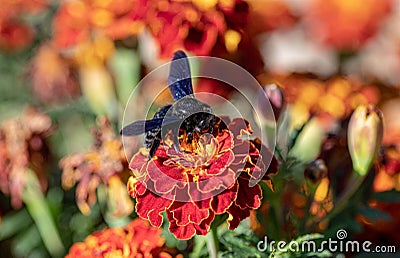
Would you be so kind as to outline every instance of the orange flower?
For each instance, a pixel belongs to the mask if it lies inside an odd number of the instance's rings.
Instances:
[[[388,191],[393,189],[400,190],[400,128],[400,117],[398,112],[400,105],[400,98],[395,98],[383,104],[382,111],[384,119],[384,126],[382,159],[379,165],[379,170],[376,175],[374,182],[374,190],[378,192],[384,191]]]
[[[148,161],[146,152],[144,148],[131,159],[130,166],[137,178],[131,177],[128,182],[128,191],[131,196],[136,198],[136,212],[142,218],[150,221],[153,226],[161,226],[163,219],[161,213],[165,211],[170,224],[169,231],[179,239],[190,239],[194,234],[204,235],[208,233],[211,224],[217,215],[228,214],[228,223],[231,230],[237,227],[241,221],[250,215],[250,211],[258,208],[261,204],[262,194],[261,187],[253,181],[262,179],[269,180],[269,174],[277,172],[277,161],[264,145],[257,139],[253,140],[244,140],[243,136],[248,136],[252,131],[248,122],[242,119],[226,120],[217,125],[213,134],[204,134],[190,143],[187,141],[185,133],[180,136],[183,152],[176,152],[171,142],[167,139],[160,145],[152,159]]]
[[[86,238],[83,242],[75,243],[70,249],[66,257],[66,258],[93,257],[142,257],[146,258],[153,257],[159,257],[170,258],[172,256],[163,250],[164,240],[160,235],[162,230],[150,227],[148,223],[140,219],[135,219],[123,228],[107,228],[101,231],[96,232]]]
[[[114,186],[114,180],[122,180],[117,176],[121,176],[125,170],[125,156],[122,148],[122,144],[115,134],[108,120],[102,118],[99,122],[99,127],[94,130],[95,141],[92,150],[85,153],[80,153],[68,156],[64,158],[60,161],[60,167],[63,169],[62,180],[63,187],[67,189],[78,183],[76,190],[76,197],[78,206],[83,214],[89,214],[91,206],[97,201],[96,192],[97,187],[101,184],[110,185]],[[115,214],[128,215],[132,212],[132,205],[130,200],[126,200],[126,202],[118,205],[114,210]],[[110,190],[114,189],[111,195],[117,197],[120,195],[115,187],[111,187]],[[124,198],[119,198],[119,202],[125,200]]]
[[[352,1],[342,0],[314,0],[305,13],[305,17],[310,33],[319,40],[326,44],[342,50],[355,50],[361,47],[369,38],[373,37],[394,6],[394,1],[390,0],[374,1],[376,0],[356,0]]]
[[[250,18],[249,27],[251,34],[257,34],[277,29],[286,28],[291,26],[295,24],[296,18],[292,13],[288,5],[284,1],[274,0],[249,0],[248,3],[250,7]]]
[[[364,84],[355,78],[337,77],[333,77],[326,81],[308,77],[303,75],[297,75],[283,76],[275,75],[272,81],[282,87],[287,101],[292,105],[292,112],[295,119],[294,124],[302,124],[309,118],[309,114],[327,115],[328,120],[335,119],[340,119],[348,116],[356,107],[360,105],[377,104],[380,97],[379,91],[375,86]]]
[[[45,162],[47,161],[49,153],[44,138],[50,134],[52,127],[51,120],[47,115],[43,114],[32,108],[26,108],[20,117],[10,119],[3,122],[0,126],[0,190],[5,194],[11,196],[11,205],[15,208],[20,208],[22,204],[22,194],[25,186],[26,174],[28,169],[32,170],[37,174],[43,190],[47,187],[46,170]]]
[[[60,48],[66,48],[71,47],[88,40],[93,36],[102,36],[114,39],[120,39],[135,35],[141,31],[143,27],[142,19],[146,12],[146,1],[143,0],[111,1],[79,0],[65,1],[60,7],[57,13],[53,23],[54,36],[53,40],[56,46]]]

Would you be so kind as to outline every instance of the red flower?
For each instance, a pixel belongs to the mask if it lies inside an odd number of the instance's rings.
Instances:
[[[47,1],[43,0],[4,0],[1,4],[2,6],[0,12],[0,48],[1,48],[7,51],[14,51],[22,49],[29,46],[32,42],[34,37],[34,30],[26,23],[22,22],[20,18],[25,17],[30,14],[33,14],[42,10],[47,6]]]
[[[13,51],[17,50],[22,49],[30,45],[33,40],[34,35],[33,31],[30,27],[23,23],[11,20],[0,24],[0,48],[4,49],[8,51]]]
[[[197,55],[210,55],[215,48],[222,48],[224,52],[235,51],[241,39],[240,33],[248,23],[248,7],[247,3],[241,0],[231,1],[215,1],[211,2],[197,1],[190,2],[169,0],[170,1],[150,1],[149,10],[145,18],[145,22],[160,47],[160,56],[165,58],[170,56],[178,49],[185,49]],[[236,34],[233,38],[228,35]],[[226,38],[230,38],[229,43]]]
[[[172,256],[162,250],[162,246],[164,245],[164,239],[160,237],[161,230],[150,227],[147,222],[139,219],[136,219],[123,228],[108,228],[94,233],[86,238],[83,242],[75,243],[70,249],[66,257],[68,258],[89,257],[163,257],[167,258]]]
[[[250,135],[252,131],[248,122],[242,119],[235,119],[230,122],[227,118],[224,125],[222,121],[215,128],[213,135],[207,133],[197,137],[192,143],[187,141],[185,131],[180,136],[180,144],[183,152],[176,152],[171,141],[167,138],[158,149],[152,159],[147,161],[147,152],[143,149],[131,158],[130,167],[137,177],[131,177],[128,182],[128,191],[131,196],[136,198],[136,212],[142,218],[150,221],[153,226],[160,227],[163,220],[161,213],[165,211],[170,224],[169,229],[178,239],[190,239],[194,234],[206,235],[210,229],[211,224],[217,215],[229,214],[228,222],[230,230],[236,228],[242,220],[250,215],[250,211],[257,208],[261,205],[262,193],[261,188],[256,182],[262,179],[269,180],[269,174],[277,172],[277,162],[271,153],[257,140],[246,140],[242,138]],[[267,171],[267,166],[271,162],[270,166]]]

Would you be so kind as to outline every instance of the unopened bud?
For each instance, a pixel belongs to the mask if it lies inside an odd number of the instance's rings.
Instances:
[[[98,65],[94,65],[92,66],[82,66],[79,71],[80,75],[80,81],[83,94],[86,98],[89,104],[92,109],[97,115],[101,116],[105,115],[112,119],[116,119],[118,108],[118,103],[115,95],[112,78],[110,74],[105,67]]]
[[[284,95],[281,89],[275,84],[271,84],[264,87],[266,94],[268,97],[271,103],[274,114],[276,120],[278,120],[285,103],[285,100]]]
[[[278,120],[285,104],[285,100],[284,95],[281,89],[275,84],[266,85],[263,89],[260,89],[260,94],[258,94],[257,104],[256,102],[257,111],[262,117],[262,118],[266,123],[270,122],[274,122]],[[265,97],[267,97],[270,104],[272,108],[274,119],[270,113],[270,108],[267,107],[268,103]]]
[[[353,169],[361,176],[366,175],[370,168],[374,160],[381,145],[383,132],[382,112],[370,104],[369,106],[359,106],[352,115],[349,123],[348,132],[348,145],[353,165]]]
[[[319,183],[322,179],[326,177],[328,173],[328,170],[323,159],[317,159],[308,164],[305,170],[304,174],[305,178],[309,180],[314,184],[315,184]]]

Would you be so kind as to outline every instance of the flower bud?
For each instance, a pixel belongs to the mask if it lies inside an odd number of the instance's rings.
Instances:
[[[283,93],[281,89],[275,84],[271,84],[264,87],[266,95],[267,95],[269,100],[270,100],[274,114],[276,120],[278,120],[281,112],[284,106],[285,102],[284,94]]]
[[[118,108],[118,103],[115,94],[113,85],[113,81],[111,76],[107,69],[103,66],[97,65],[91,66],[83,66],[79,68],[80,80],[83,94],[86,98],[90,106],[95,113],[100,116],[106,116],[114,120],[117,116]]]
[[[328,172],[328,170],[323,159],[317,159],[308,164],[304,172],[304,175],[306,179],[310,181],[314,184],[318,184],[321,180],[327,176]]]
[[[281,89],[275,84],[266,85],[263,89],[260,89],[261,92],[258,94],[258,98],[256,104],[257,113],[260,114],[265,123],[274,122],[278,120],[283,109],[285,104],[285,100],[284,95]],[[270,105],[271,105],[274,117],[274,119],[270,113],[270,109],[267,106],[269,101]],[[269,100],[267,102],[266,96]]]
[[[374,160],[381,145],[383,132],[382,112],[370,104],[369,106],[359,106],[352,115],[349,123],[348,132],[348,145],[353,165],[353,169],[361,176],[366,175],[370,168]]]

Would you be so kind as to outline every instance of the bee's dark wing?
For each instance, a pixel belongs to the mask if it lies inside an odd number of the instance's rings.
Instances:
[[[182,51],[177,51],[174,55],[172,61],[169,75],[168,80],[168,84],[169,88],[174,100],[176,101],[184,97],[189,95],[193,95],[193,90],[192,85],[190,68],[188,60],[186,54]]]
[[[139,135],[156,128],[162,126],[166,126],[171,125],[179,121],[180,121],[180,119],[176,117],[168,117],[164,118],[154,118],[150,120],[142,120],[136,121],[124,127],[120,132],[121,135],[128,136]]]

